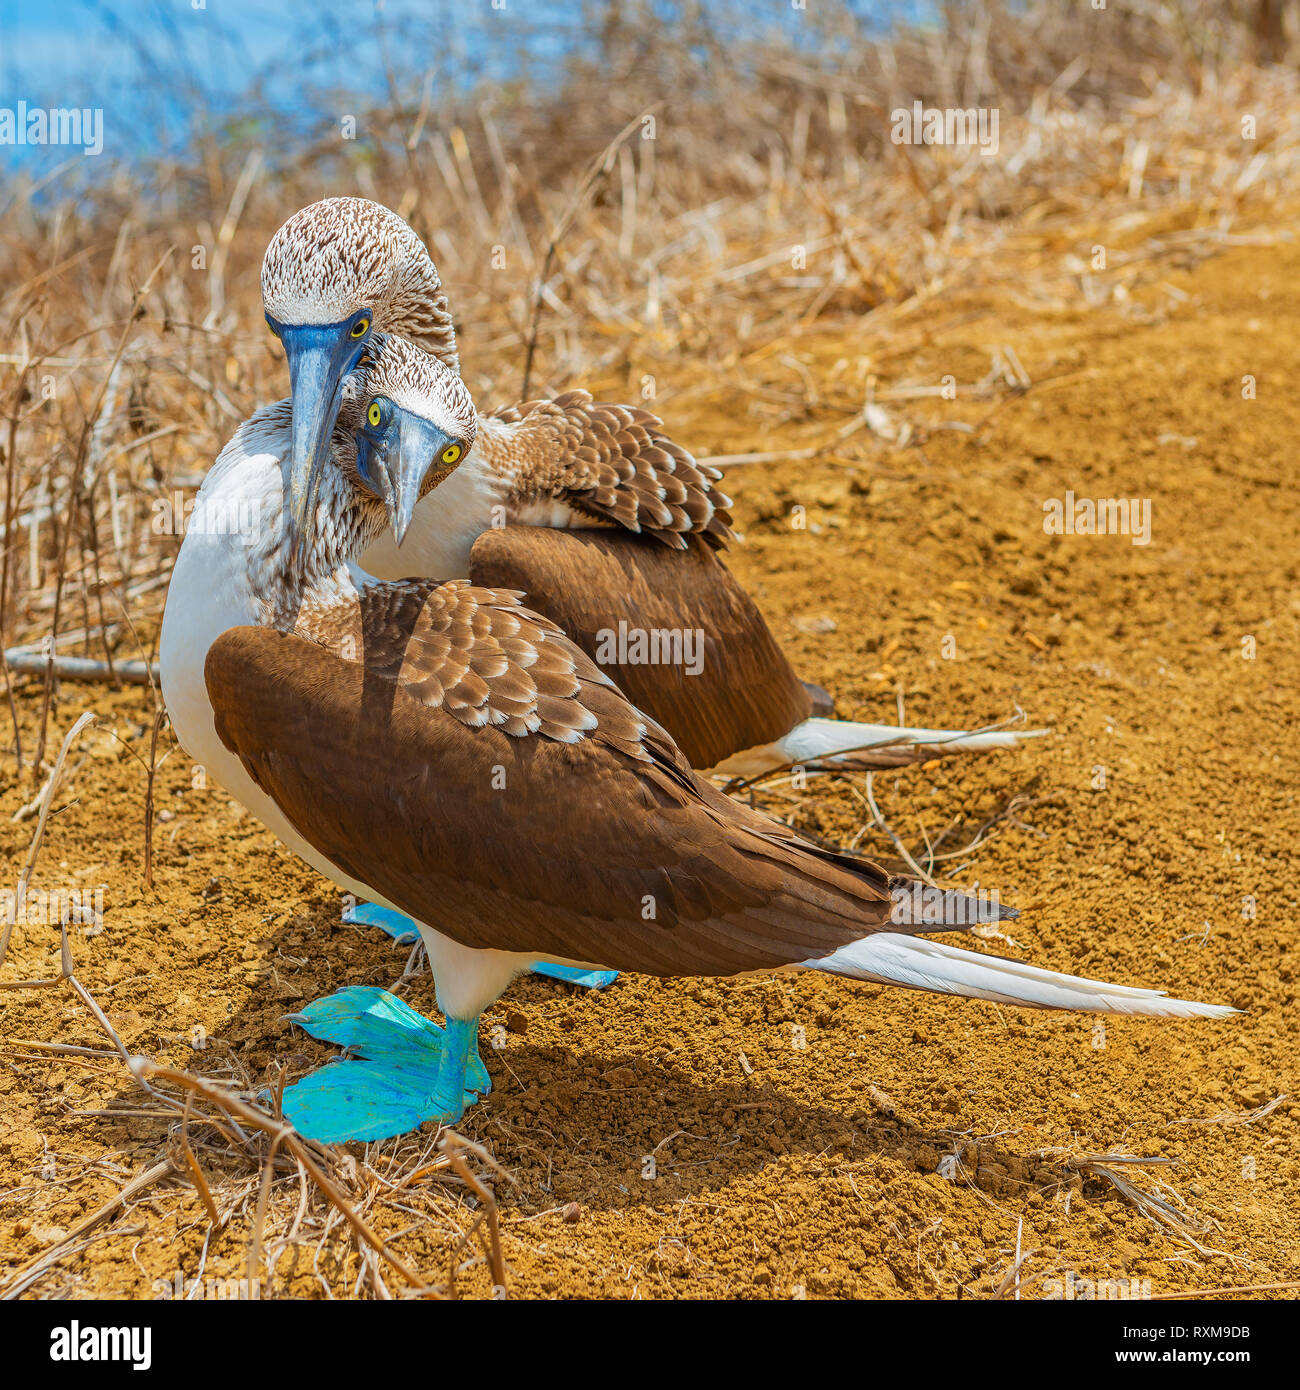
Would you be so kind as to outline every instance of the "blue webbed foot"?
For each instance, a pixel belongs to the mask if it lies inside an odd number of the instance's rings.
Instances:
[[[360,902],[343,910],[343,922],[351,924],[364,924],[377,926],[401,944],[410,944],[418,939],[419,932],[416,923],[403,913],[374,903]],[[531,969],[533,973],[557,979],[587,988],[598,989],[606,987],[617,978],[617,971],[597,970],[539,962]]]
[[[351,986],[315,1001],[300,1012],[286,1016],[314,1037],[372,1056],[385,1053],[418,1063],[422,1061],[436,1067],[442,1046],[442,1029],[396,996],[378,987]]]
[[[412,944],[420,938],[418,928],[413,920],[397,910],[384,907],[377,903],[359,902],[343,909],[342,917],[343,923],[371,925],[377,926],[401,944]]]
[[[611,970],[594,970],[581,967],[560,965],[546,962],[537,962],[532,968],[532,973],[557,979],[592,989],[600,989],[606,987],[616,979],[618,972]]]
[[[426,1120],[453,1123],[463,1116],[466,1098],[462,1095],[454,1105],[438,1095],[430,1095],[428,1085],[411,1086],[385,1063],[353,1058],[328,1064],[286,1088],[283,1097],[283,1113],[304,1137],[324,1143],[340,1143],[352,1140],[380,1140],[411,1132]]]
[[[288,1087],[283,1096],[284,1113],[304,1136],[324,1142],[378,1139],[408,1132],[424,1121],[455,1122],[492,1084],[477,1050],[478,1020],[450,1020],[443,1030],[386,990],[356,985],[316,1001],[290,1017],[314,1037],[342,1045],[358,1055],[329,1064]]]

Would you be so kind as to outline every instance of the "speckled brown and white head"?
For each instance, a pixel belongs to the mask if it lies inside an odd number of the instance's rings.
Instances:
[[[269,243],[262,266],[262,290],[265,315],[279,326],[333,325],[365,312],[370,318],[369,330],[398,334],[415,342],[459,374],[454,325],[436,267],[418,236],[398,214],[378,203],[359,198],[337,197],[318,201],[298,211],[281,226]]]
[[[368,346],[354,374],[347,380],[338,428],[355,442],[355,474],[360,487],[384,503],[393,532],[400,546],[417,502],[460,465],[473,447],[478,422],[474,402],[460,378],[438,360],[402,338],[380,334]]]
[[[291,517],[300,534],[314,507],[322,468],[342,401],[343,384],[373,334],[384,331],[408,336],[436,356],[451,374],[458,373],[454,328],[436,270],[426,249],[403,219],[379,204],[356,198],[333,198],[312,204],[292,216],[273,237],[263,262],[262,285],[265,316],[271,329],[283,343],[291,377],[293,432],[290,490]]]

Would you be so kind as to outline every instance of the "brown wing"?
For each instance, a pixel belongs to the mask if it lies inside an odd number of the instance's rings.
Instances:
[[[505,593],[456,585],[387,585],[368,591],[359,610],[305,605],[297,633],[250,627],[230,629],[208,651],[206,677],[218,734],[303,836],[334,865],[382,898],[466,946],[554,956],[656,974],[731,974],[819,957],[889,922],[889,877],[878,867],[820,850],[698,781],[663,731],[640,715],[576,647]]]
[[[737,752],[776,741],[813,712],[814,701],[780,649],[757,607],[713,552],[695,540],[682,552],[671,552],[641,537],[613,531],[562,531],[514,525],[483,534],[472,549],[470,577],[474,583],[522,591],[530,608],[550,619],[612,678],[632,703],[666,727],[694,768],[711,768]]]
[[[509,482],[507,505],[512,519],[538,503],[559,502],[596,521],[647,534],[673,548],[684,548],[686,535],[697,532],[712,546],[721,548],[732,538],[729,498],[716,487],[722,476],[718,469],[696,462],[689,452],[664,435],[661,420],[641,408],[593,401],[588,392],[576,389],[551,400],[536,400],[496,410],[486,417],[476,447]]]

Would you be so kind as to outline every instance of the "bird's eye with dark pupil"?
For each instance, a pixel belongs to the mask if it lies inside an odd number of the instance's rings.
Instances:
[[[370,322],[369,318],[363,317],[356,322],[352,327],[349,334],[353,338],[359,338],[364,337],[370,327]]]
[[[382,419],[382,410],[378,402],[372,402],[368,408],[367,417],[367,421],[371,427],[376,428],[380,426]]]

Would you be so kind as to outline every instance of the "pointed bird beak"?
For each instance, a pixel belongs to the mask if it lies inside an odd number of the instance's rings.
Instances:
[[[313,514],[320,481],[320,471],[327,455],[341,402],[342,383],[361,355],[364,342],[349,337],[349,322],[329,325],[284,326],[280,331],[290,371],[292,398],[292,456],[290,474],[290,518],[296,546],[301,546],[310,519]]]
[[[405,411],[398,411],[396,420],[398,434],[395,467],[380,470],[383,493],[391,527],[398,545],[402,544],[412,519],[425,479],[438,460],[442,452],[454,440],[423,418]]]

